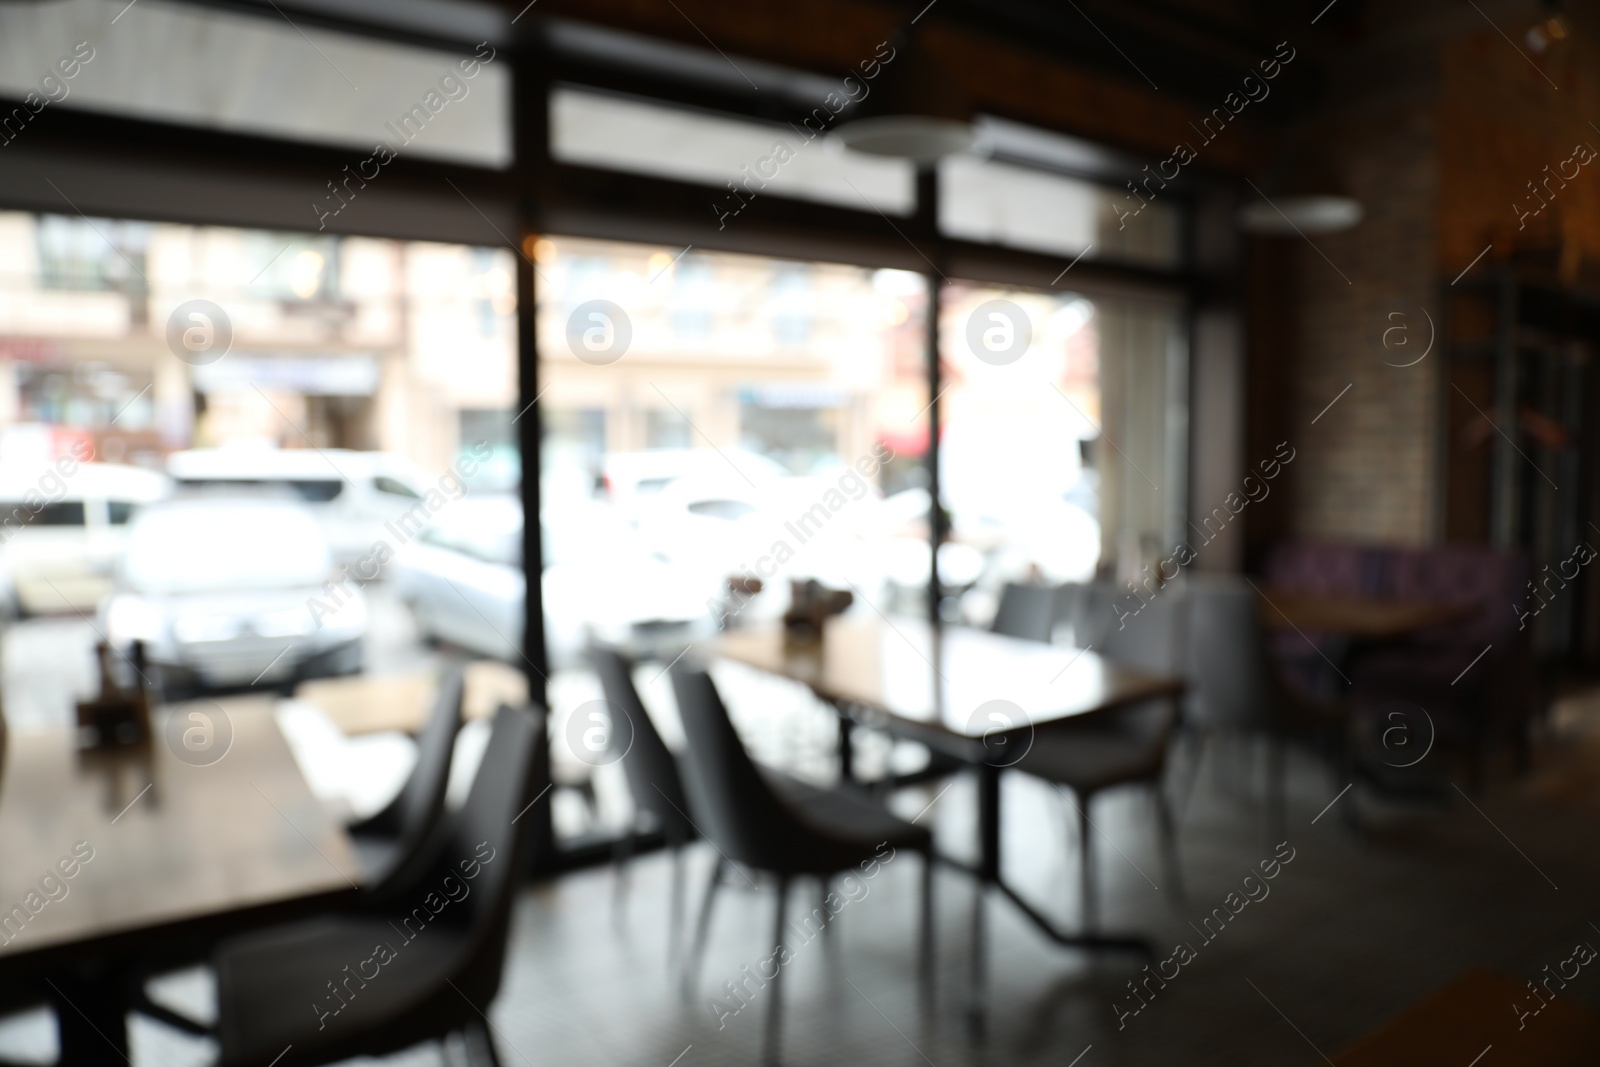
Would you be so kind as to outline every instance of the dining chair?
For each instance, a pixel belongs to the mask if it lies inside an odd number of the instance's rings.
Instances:
[[[678,759],[667,747],[643,703],[634,684],[631,662],[617,650],[598,646],[589,652],[611,713],[610,749],[621,752],[621,763],[637,815],[646,814],[661,831],[673,855],[669,929],[669,958],[676,958],[679,941],[684,885],[684,848],[695,835]],[[624,906],[627,869],[632,853],[634,825],[618,837],[614,850],[616,868],[615,903],[619,916]]]
[[[409,777],[392,801],[376,814],[347,826],[362,874],[361,881],[371,901],[386,899],[396,887],[405,885],[416,868],[427,863],[430,840],[444,815],[446,794],[456,737],[461,727],[465,668],[456,664],[447,669],[439,685],[432,712],[418,739],[418,759]]]
[[[396,796],[380,812],[346,826],[360,871],[365,903],[369,906],[380,906],[392,900],[432,859],[446,808],[446,795],[456,736],[462,723],[465,667],[458,664],[447,669],[439,685],[432,711],[417,741],[417,763]],[[145,984],[151,973],[143,975],[132,994],[134,1011],[190,1033],[205,1034],[208,1029],[153,998]],[[169,966],[176,960],[164,960]]]
[[[1256,590],[1241,577],[1216,575],[1195,577],[1189,581],[1188,672],[1192,681],[1189,712],[1193,750],[1187,782],[1179,792],[1185,799],[1191,791],[1207,744],[1220,735],[1266,740],[1268,757],[1268,777],[1264,824],[1269,844],[1280,839],[1286,816],[1286,746],[1293,742],[1320,750],[1327,759],[1338,790],[1351,762],[1347,718],[1340,706],[1324,703],[1288,686],[1270,654]],[[1344,812],[1347,821],[1355,818],[1353,801]]]
[[[881,847],[919,852],[923,856],[920,974],[925,1005],[931,1003],[933,918],[933,850],[931,833],[842,788],[819,789],[758,767],[743,747],[711,678],[703,669],[680,662],[669,670],[687,741],[685,783],[699,829],[717,849],[718,857],[706,889],[685,970],[685,988],[692,986],[695,970],[705,946],[715,893],[733,865],[773,875],[778,883],[773,945],[783,946],[787,940],[786,913],[788,891],[796,877],[818,877],[826,899],[828,878],[881,858]],[[776,1063],[780,1040],[782,965],[771,975],[762,1054],[765,1063]]]
[[[1091,586],[1083,582],[1063,582],[1054,589],[1054,621],[1065,626],[1071,632],[1071,643],[1081,649],[1091,637],[1088,615]]]
[[[544,711],[502,705],[493,718],[489,743],[463,806],[450,819],[433,863],[413,877],[384,908],[334,914],[270,928],[221,943],[213,955],[219,1015],[213,1032],[220,1045],[219,1067],[308,1067],[360,1056],[381,1056],[459,1034],[471,1060],[475,1047],[490,1064],[499,1064],[485,1014],[499,990],[507,947],[513,898],[525,867],[530,824],[515,825],[534,800],[547,732]]]
[[[1113,787],[1138,786],[1147,789],[1155,810],[1169,895],[1175,900],[1183,898],[1182,878],[1171,806],[1164,788],[1165,770],[1180,712],[1175,700],[1153,700],[1096,715],[1080,722],[1066,721],[1036,729],[1030,747],[1015,767],[1059,787],[1073,812],[1079,849],[1080,890],[1085,927],[1092,925],[1097,913],[1090,811],[1094,798]],[[1165,676],[1178,675],[1185,604],[1180,586],[1168,585],[1139,612],[1094,634],[1096,651],[1111,662]],[[1109,608],[1109,586],[1089,587],[1083,606],[1089,612]]]
[[[1053,625],[1056,619],[1056,593],[1053,587],[1015,583],[1006,583],[1002,590],[998,607],[990,626],[992,632],[1018,638],[1047,643],[1051,640]]]

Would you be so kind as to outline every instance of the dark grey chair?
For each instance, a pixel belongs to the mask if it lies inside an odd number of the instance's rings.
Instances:
[[[1056,593],[1054,587],[1008,583],[1003,587],[998,608],[990,626],[992,632],[1018,638],[1048,643],[1051,638],[1057,610]]]
[[[703,902],[685,974],[689,984],[703,950],[716,891],[733,864],[776,876],[778,892],[773,944],[783,945],[787,936],[785,919],[788,891],[794,878],[812,876],[821,879],[825,897],[828,877],[872,860],[883,845],[923,854],[921,976],[924,999],[931,997],[933,852],[931,834],[845,789],[821,790],[758,768],[742,746],[710,677],[702,669],[679,662],[671,668],[672,682],[688,742],[686,784],[697,824],[719,853]],[[771,977],[764,1041],[764,1062],[776,1063],[780,1036],[781,968]]]
[[[431,864],[445,812],[445,799],[456,736],[461,725],[465,669],[458,664],[448,669],[442,678],[431,715],[418,738],[418,761],[400,791],[382,811],[346,827],[361,870],[361,880],[367,904],[378,908],[391,901]],[[191,1033],[207,1034],[209,1029],[151,998],[141,979],[133,995],[134,1011]]]
[[[446,792],[456,736],[461,726],[464,689],[464,668],[458,664],[448,669],[441,680],[433,711],[418,738],[418,760],[410,776],[394,799],[381,811],[347,827],[362,871],[362,882],[371,899],[379,902],[410,880],[418,867],[428,862],[427,847],[444,814]]]
[[[1016,767],[1069,791],[1079,839],[1081,888],[1085,926],[1094,923],[1096,902],[1090,810],[1094,796],[1112,788],[1131,785],[1147,787],[1155,807],[1169,895],[1182,898],[1182,878],[1171,806],[1163,787],[1167,759],[1180,714],[1176,703],[1162,699],[1095,716],[1086,721],[1056,723],[1036,731],[1032,744]],[[1080,606],[1088,626],[1110,619],[1110,624],[1085,635],[1098,653],[1111,661],[1151,673],[1171,676],[1180,673],[1185,602],[1181,587],[1170,584],[1136,613],[1119,619],[1113,611],[1109,585],[1086,586]]]
[[[1064,624],[1070,629],[1073,643],[1081,648],[1093,640],[1088,615],[1091,586],[1085,583],[1065,582],[1054,589],[1054,611],[1056,623]]]
[[[1287,686],[1270,654],[1261,617],[1258,594],[1243,577],[1205,576],[1191,580],[1188,666],[1192,683],[1189,711],[1195,748],[1185,794],[1192,788],[1206,744],[1220,735],[1264,739],[1268,746],[1268,796],[1264,824],[1269,844],[1281,839],[1286,809],[1286,745],[1296,742],[1318,750],[1328,761],[1338,790],[1343,787],[1350,764],[1347,717],[1340,706],[1322,703]],[[1355,818],[1353,798],[1342,814],[1348,821]]]
[[[484,1015],[500,987],[515,890],[526,867],[529,823],[516,822],[538,796],[537,769],[545,764],[546,725],[544,712],[502,706],[494,716],[489,743],[463,808],[449,819],[433,864],[399,891],[390,906],[281,925],[222,943],[214,954],[221,1067],[308,1067],[358,1056],[380,1056],[459,1033],[470,1055],[475,1046],[491,1064],[499,1064]]]
[[[670,909],[669,958],[677,955],[683,897],[684,849],[695,833],[688,814],[691,806],[684,789],[678,759],[665,745],[634,685],[630,660],[612,648],[594,648],[589,652],[612,714],[611,749],[622,752],[621,762],[636,811],[648,815],[660,829],[674,857]],[[615,898],[619,915],[625,898],[627,865],[631,859],[634,827],[619,837],[614,851],[617,871]]]

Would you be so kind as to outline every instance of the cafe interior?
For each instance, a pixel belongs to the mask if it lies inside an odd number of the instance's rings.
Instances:
[[[1600,744],[1600,201],[1600,5],[1591,0],[790,0],[0,0],[0,1065],[868,1064],[1589,1065],[1600,1061]]]

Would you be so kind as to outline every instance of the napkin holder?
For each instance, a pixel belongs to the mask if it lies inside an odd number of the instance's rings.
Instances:
[[[785,641],[791,644],[810,645],[820,641],[823,626],[827,618],[845,612],[854,601],[851,591],[831,589],[814,580],[800,581],[791,581],[791,603],[783,618]]]
[[[118,682],[112,663],[112,651],[108,643],[101,641],[97,647],[100,681],[100,690],[94,698],[76,703],[77,722],[84,747],[93,749],[112,748],[138,744],[148,740],[151,735],[150,696],[144,680],[146,666],[143,643],[135,643],[131,660],[134,676],[132,687],[124,687]]]

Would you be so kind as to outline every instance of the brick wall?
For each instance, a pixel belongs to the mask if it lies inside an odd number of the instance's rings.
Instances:
[[[1435,252],[1439,179],[1435,160],[1436,114],[1429,102],[1415,101],[1358,110],[1324,123],[1319,132],[1346,188],[1362,202],[1366,216],[1356,228],[1335,234],[1290,239],[1288,297],[1298,311],[1288,337],[1296,372],[1288,377],[1283,434],[1296,449],[1290,534],[1416,543],[1432,537],[1436,505],[1435,448],[1439,360],[1432,356],[1411,367],[1391,366],[1413,360],[1428,344],[1428,316],[1438,319]]]

